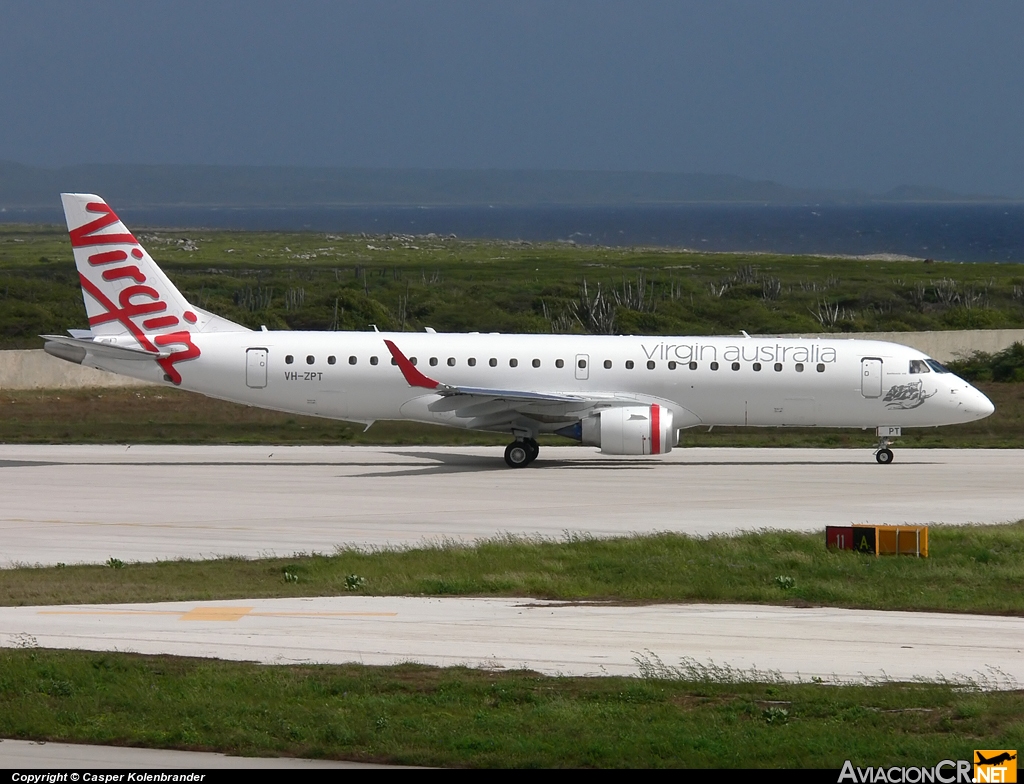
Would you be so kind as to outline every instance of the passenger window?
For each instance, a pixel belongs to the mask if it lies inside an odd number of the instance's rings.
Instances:
[[[647,369],[651,370],[655,369],[656,363],[652,360],[648,360],[647,363]]]
[[[436,357],[431,357],[429,360],[429,365],[431,366],[435,366],[439,363]]]
[[[816,368],[818,373],[823,373],[825,370],[825,366],[823,363],[819,363]]]
[[[515,358],[511,358],[509,361],[509,366],[513,368],[517,367],[518,365],[518,360]]]
[[[781,372],[783,368],[782,364],[780,363],[775,363],[774,366],[774,370],[777,372]]]
[[[314,364],[315,360],[314,356],[312,355],[307,355],[306,360],[306,364],[310,365]]]
[[[456,359],[450,356],[447,360],[447,365],[453,368],[456,364]]]
[[[541,366],[541,362],[540,360],[535,358],[532,362],[532,366],[535,368],[539,368]]]
[[[691,361],[688,366],[690,370],[696,370],[698,366],[697,362],[695,361]]]
[[[717,371],[719,368],[719,363],[716,361],[710,363],[710,369],[713,371]]]
[[[471,357],[467,361],[468,366],[473,367],[475,367],[476,363],[476,359]]]
[[[626,360],[625,365],[626,369],[630,369],[630,370],[634,368],[634,364],[633,360]]]
[[[587,361],[584,359],[579,359],[578,362],[578,368],[581,369],[585,369],[587,366]]]
[[[740,370],[740,363],[738,362],[733,362],[731,365],[732,371],[736,371]]]
[[[612,361],[610,360],[605,360],[603,364],[604,368],[607,369],[611,369],[612,367]]]
[[[560,359],[556,359],[555,364],[556,368],[563,368],[564,366],[564,360]]]
[[[394,367],[395,366],[398,364],[396,359],[393,356],[391,359],[391,363]]]
[[[293,355],[286,355],[285,358],[285,363],[288,364],[293,364],[294,360],[294,359]]]
[[[671,370],[675,370],[678,364],[674,361],[669,361],[668,364],[668,368]]]
[[[919,360],[910,360],[909,367],[909,374],[918,374],[929,373],[930,370],[926,362]]]
[[[378,357],[376,356],[371,356],[369,361],[371,365],[375,365],[374,366],[378,364]]]
[[[802,363],[796,363],[795,366],[795,370],[798,372],[803,372],[804,370],[804,364]]]
[[[417,365],[418,361],[417,357],[414,356],[409,358],[410,363],[414,366]]]
[[[497,359],[495,358],[490,358],[488,363],[490,367],[496,367],[497,365]]]
[[[353,355],[349,357],[348,361],[350,365],[355,365],[357,362],[357,357]]]
[[[330,355],[327,360],[329,365],[333,365],[336,364],[336,356],[332,355]]]
[[[756,362],[752,365],[753,371],[757,372],[761,371],[762,367],[761,363],[757,362]]]

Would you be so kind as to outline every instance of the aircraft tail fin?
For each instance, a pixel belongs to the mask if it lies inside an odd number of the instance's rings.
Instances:
[[[157,355],[171,351],[171,356],[156,360],[163,365],[169,380],[180,384],[180,376],[173,364],[199,355],[191,337],[194,333],[249,330],[245,327],[191,305],[102,198],[91,194],[66,193],[61,196],[92,335],[137,345],[143,350]],[[175,351],[168,347],[181,347]]]

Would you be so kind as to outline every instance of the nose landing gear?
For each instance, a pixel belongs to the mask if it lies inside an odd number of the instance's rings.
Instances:
[[[513,468],[521,468],[527,466],[535,460],[539,454],[539,446],[535,440],[531,438],[518,439],[506,447],[504,458],[507,465]]]
[[[890,464],[894,458],[893,452],[890,448],[892,442],[892,438],[902,436],[901,427],[885,426],[881,426],[876,428],[876,434],[879,440],[875,452],[876,461],[880,464]]]

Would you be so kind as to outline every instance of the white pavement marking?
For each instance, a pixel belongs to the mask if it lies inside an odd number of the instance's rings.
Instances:
[[[389,597],[334,597],[322,598],[51,607],[0,607],[0,644],[222,658],[278,664],[353,662],[380,665],[413,661],[432,665],[535,670],[550,675],[638,675],[640,659],[676,667],[684,658],[743,670],[774,671],[786,679],[893,680],[973,678],[986,688],[1019,688],[1024,679],[1024,618],[737,605],[656,605],[630,606],[509,599]]]
[[[894,465],[876,465],[870,450],[790,449],[680,449],[660,458],[607,457],[587,448],[545,447],[535,465],[517,471],[504,466],[501,448],[460,447],[0,446],[0,565],[146,560],[330,552],[338,545],[376,546],[420,544],[441,539],[474,540],[507,532],[560,538],[568,531],[604,536],[670,531],[704,535],[762,528],[821,530],[827,525],[1007,522],[1024,517],[1024,450],[898,450]]]

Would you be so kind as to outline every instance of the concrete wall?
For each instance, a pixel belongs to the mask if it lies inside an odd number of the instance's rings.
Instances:
[[[909,346],[917,349],[940,362],[947,362],[975,351],[994,353],[1007,348],[1015,342],[1024,342],[1024,329],[1001,329],[999,330],[972,330],[913,332],[839,333],[826,335],[818,333],[788,336],[815,338],[819,337],[850,338],[891,342]]]
[[[64,389],[90,387],[124,387],[147,386],[145,382],[68,362],[51,356],[41,350],[14,350],[0,351],[0,390]]]
[[[52,357],[41,350],[23,350],[19,351],[0,351],[0,390],[62,389],[88,387],[121,387],[148,386],[145,382],[85,367]],[[789,335],[785,337],[832,337],[882,340],[911,346],[942,362],[950,361],[959,355],[979,350],[993,353],[1004,349],[1016,342],[1024,342],[1024,329],[1008,330],[976,330],[925,332],[897,332],[842,334],[827,335],[823,334]]]

